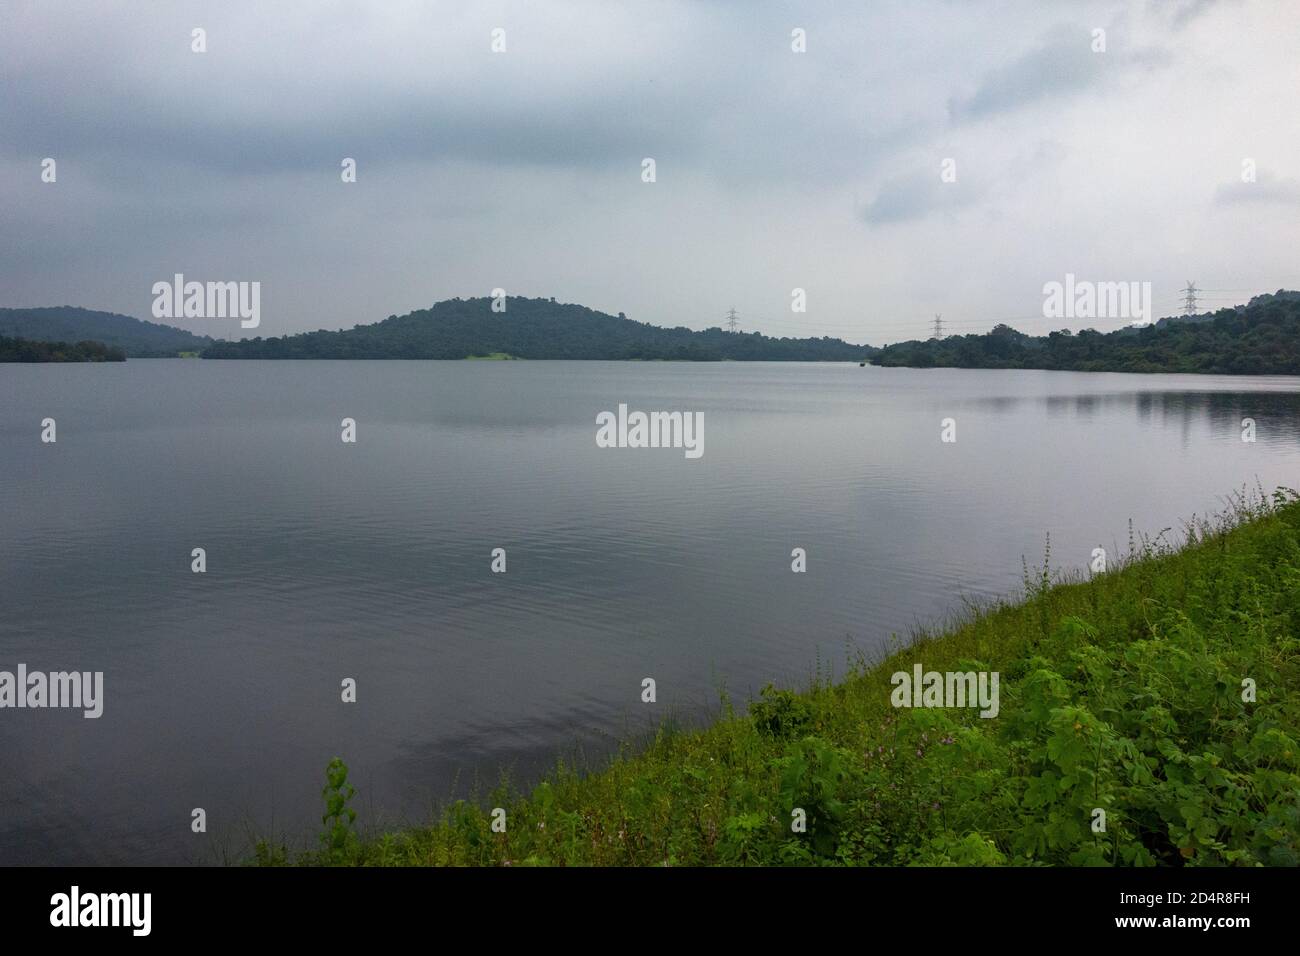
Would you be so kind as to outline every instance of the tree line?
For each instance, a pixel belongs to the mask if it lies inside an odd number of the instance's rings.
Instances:
[[[1186,318],[1165,318],[1152,325],[1103,333],[1088,328],[1077,333],[1062,329],[1037,338],[1000,323],[991,332],[893,344],[882,349],[872,359],[875,365],[898,367],[1018,368],[1104,372],[1249,374],[1300,374],[1300,293],[1283,291],[1255,297],[1246,305]]]
[[[82,341],[74,343],[37,341],[16,337],[0,336],[0,362],[31,363],[62,362],[92,362],[125,361],[126,357],[122,350],[97,341]]]

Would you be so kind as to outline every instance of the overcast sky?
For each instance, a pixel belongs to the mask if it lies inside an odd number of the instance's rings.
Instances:
[[[78,305],[150,318],[152,284],[182,271],[188,279],[261,281],[261,335],[364,324],[450,298],[507,293],[555,298],[661,325],[719,326],[734,305],[745,329],[877,343],[924,336],[936,311],[952,331],[985,330],[998,320],[1035,333],[1064,324],[1116,328],[1122,321],[1060,323],[1042,318],[1043,284],[1072,273],[1084,280],[1152,282],[1157,316],[1176,312],[1184,280],[1195,279],[1217,306],[1300,281],[1300,4],[1289,0],[1161,2],[611,2],[100,2],[0,1],[0,306]],[[237,319],[172,322],[224,338],[242,335]],[[356,158],[357,183],[340,181],[343,158]],[[807,313],[791,312],[792,289],[806,289]],[[57,160],[57,182],[41,182],[43,158]],[[206,53],[191,51],[193,28],[206,30]],[[645,157],[656,160],[656,182],[641,181]],[[492,52],[492,30],[504,28],[506,52]],[[806,30],[806,53],[791,50],[794,29]],[[944,159],[955,160],[956,182],[941,181]],[[1096,28],[1105,29],[1106,52],[1092,52]],[[1241,181],[1245,159],[1256,165],[1256,182]]]

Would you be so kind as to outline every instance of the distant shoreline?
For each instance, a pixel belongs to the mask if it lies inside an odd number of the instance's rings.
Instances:
[[[790,364],[857,367],[862,364],[851,360],[768,359],[724,359],[702,360],[662,358],[650,359],[612,358],[558,358],[526,359],[519,357],[466,356],[461,358],[364,357],[360,358],[316,357],[296,357],[277,359],[232,358],[216,360],[225,362],[348,363],[356,362],[415,363],[523,362],[531,364],[578,363],[674,364],[681,365],[721,365],[725,364],[770,365]],[[1300,379],[1300,372],[1279,372],[1267,370],[1238,372],[1157,368],[1144,370],[1023,367],[937,366],[879,365],[867,362],[868,368],[928,372],[963,371],[1013,373],[1029,372],[1098,375],[1150,376],[1187,376],[1252,380],[1270,378]],[[152,355],[110,359],[18,359],[0,355],[0,365],[89,364],[172,361],[190,362],[203,358],[198,355]],[[63,345],[67,343],[37,343],[44,345]]]
[[[72,308],[0,309],[0,336],[8,334],[30,345],[0,351],[1,361],[100,361],[142,357],[194,357],[216,360],[361,360],[763,362],[853,363],[885,367],[1255,376],[1300,376],[1300,292],[1281,290],[1252,297],[1247,304],[1203,314],[1169,317],[1141,327],[1129,326],[1110,332],[1057,330],[1042,336],[1031,336],[1001,323],[988,332],[899,342],[878,348],[829,337],[777,338],[743,330],[667,328],[550,299],[517,297],[449,299],[425,309],[344,330],[322,330],[266,338],[216,339],[123,315]]]

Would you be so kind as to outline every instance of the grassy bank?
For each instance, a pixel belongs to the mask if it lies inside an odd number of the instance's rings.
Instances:
[[[645,750],[617,755],[603,771],[583,775],[560,766],[527,795],[503,787],[479,803],[455,803],[431,826],[363,838],[353,833],[344,769],[336,764],[326,798],[333,801],[320,849],[297,862],[393,865],[678,865],[721,864],[980,865],[1298,865],[1300,859],[1300,504],[1292,491],[1236,500],[1225,515],[1188,526],[1186,547],[1176,551],[1161,539],[1130,542],[1131,556],[1087,580],[1055,582],[1047,568],[1027,574],[1024,600],[986,608],[945,633],[924,636],[872,666],[865,662],[840,683],[821,683],[799,693],[768,689],[743,717],[729,710],[707,730],[660,734]],[[999,672],[998,716],[982,719],[974,708],[894,708],[892,675],[920,663],[926,671]],[[285,862],[286,851],[262,845],[259,862]],[[505,809],[505,833],[493,832],[493,807]],[[798,809],[806,816],[806,833],[791,832]]]

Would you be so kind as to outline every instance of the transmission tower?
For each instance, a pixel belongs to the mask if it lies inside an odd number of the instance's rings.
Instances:
[[[936,314],[934,319],[933,328],[933,339],[941,339],[944,337],[943,328],[943,323],[941,314]]]
[[[737,330],[737,311],[733,308],[728,311],[728,328],[731,333],[735,333]]]
[[[1185,296],[1185,300],[1183,310],[1186,315],[1193,315],[1197,313],[1197,295],[1198,291],[1193,280],[1188,280],[1187,286],[1181,291]]]

